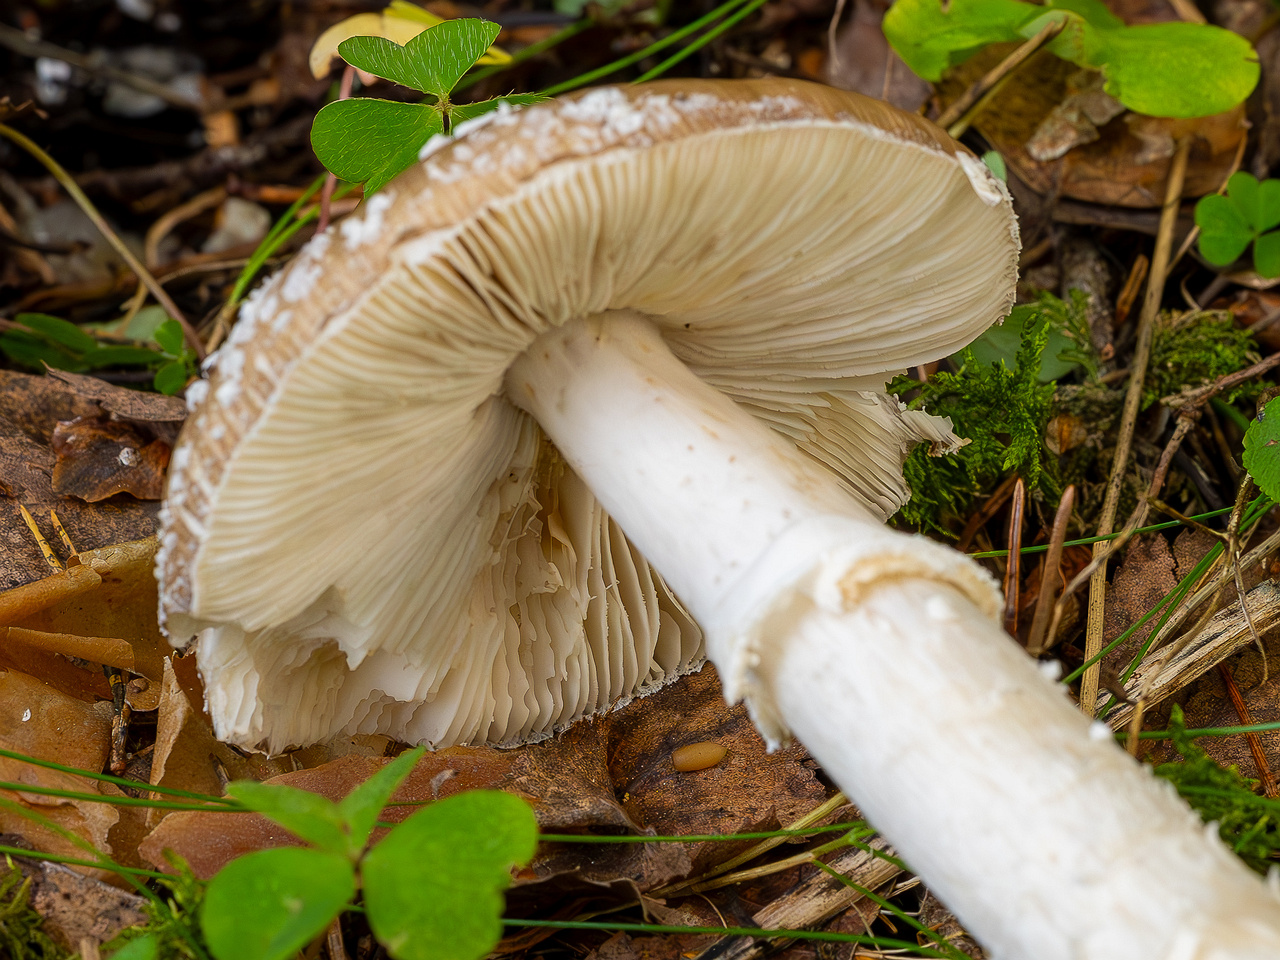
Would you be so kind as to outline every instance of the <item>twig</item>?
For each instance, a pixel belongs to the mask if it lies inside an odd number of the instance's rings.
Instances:
[[[149,269],[156,270],[159,266],[159,246],[162,241],[178,224],[222,203],[227,198],[227,191],[222,185],[202,192],[186,202],[173,208],[155,221],[147,231],[144,243],[144,260]]]
[[[1240,384],[1258,377],[1280,364],[1280,353],[1276,353],[1243,370],[1223,376],[1215,382],[1184,393],[1163,398],[1161,402],[1176,410],[1192,409],[1201,405],[1213,397]]]
[[[830,73],[834,73],[840,67],[837,45],[837,30],[839,22],[843,15],[847,0],[837,0],[834,11],[828,25],[827,32],[827,41]],[[891,55],[886,58],[891,61]]]
[[[1113,328],[1117,329],[1123,325],[1126,320],[1143,282],[1146,278],[1150,262],[1146,255],[1140,253],[1135,260],[1124,285],[1117,298],[1115,311],[1113,319]]]
[[[1016,638],[1018,626],[1018,618],[1021,547],[1024,522],[1025,484],[1020,477],[1015,485],[1011,503],[1008,538],[1008,553],[1004,583],[1004,627],[1006,632]]]
[[[1242,137],[1231,165],[1216,192],[1219,196],[1226,192],[1229,180],[1240,168],[1248,141],[1248,137]],[[1172,258],[1169,269],[1173,268],[1189,250],[1199,235],[1200,231],[1199,225],[1195,223],[1184,238],[1177,252]]]
[[[688,890],[698,883],[723,874],[755,858],[784,843],[792,837],[781,836],[766,839],[754,845],[747,850],[707,870],[700,876],[683,880],[648,892],[649,897],[666,897],[680,891]],[[783,829],[790,830],[802,829],[821,820],[848,802],[844,794],[838,792],[830,798],[792,823],[786,825]]]
[[[1263,787],[1265,796],[1274,800],[1280,792],[1276,781],[1267,761],[1259,736],[1254,732],[1245,735]],[[1218,663],[1218,670],[1229,697],[1242,725],[1252,725],[1254,721],[1248,708],[1234,680],[1232,673],[1225,663]],[[1243,609],[1245,602],[1242,596],[1241,601]]]
[[[165,309],[169,316],[178,321],[184,331],[185,338],[196,352],[199,359],[203,359],[205,355],[203,345],[183,314],[162,287],[113,230],[76,182],[61,165],[30,139],[7,125],[0,123],[0,134],[23,148],[45,167],[73,198],[116,252]]]
[[[1250,635],[1238,605],[1231,604],[1188,632],[1175,643],[1165,646],[1157,655],[1146,660],[1126,683],[1125,689],[1136,697],[1139,689],[1148,707],[1156,705],[1187,686],[1250,642]],[[1249,602],[1255,617],[1267,631],[1280,623],[1280,589],[1273,581],[1264,581],[1249,593]],[[1122,705],[1106,720],[1114,729],[1126,725],[1133,713],[1130,706]],[[1101,697],[1097,707],[1104,706]]]
[[[1061,559],[1070,516],[1074,507],[1075,489],[1073,485],[1069,485],[1064,492],[1055,515],[1036,607],[1028,639],[1028,653],[1037,657],[1047,648],[1052,646],[1056,638],[1052,636],[1046,637],[1046,630],[1054,605],[1057,583],[1061,576]]]
[[[1098,535],[1111,534],[1131,447],[1157,317],[1167,274],[1174,227],[1176,223],[1191,143],[1190,136],[1179,139],[1171,162],[1164,203],[1146,293],[1138,323],[1137,343],[1130,365],[1130,376],[1110,475],[1098,528]],[[1100,564],[1091,576],[1085,652],[1086,661],[1094,657],[1102,648],[1106,582],[1106,566]],[[1093,716],[1098,688],[1099,664],[1095,664],[1083,674],[1081,689],[1081,706],[1088,716]],[[1095,547],[1095,557],[1107,549]]]
[[[330,924],[326,933],[326,944],[330,960],[349,960],[345,948],[341,920],[341,913]]]
[[[48,58],[63,61],[88,72],[131,87],[143,93],[154,96],[175,107],[199,113],[204,109],[203,104],[176,92],[164,84],[151,79],[112,67],[91,56],[84,55],[44,41],[28,39],[22,31],[0,23],[0,44],[21,55],[33,58]]]
[[[997,91],[997,85],[1004,81],[1033,54],[1059,34],[1067,23],[1065,18],[1048,23],[1039,33],[1021,45],[1002,61],[976,81],[937,118],[937,124],[948,131],[951,136],[957,138],[963,134],[975,116],[982,110]]]
[[[859,890],[837,881],[823,870],[805,879],[753,915],[751,923],[764,929],[803,929],[817,926],[864,899]],[[875,890],[901,872],[892,858],[894,852],[879,838],[869,842],[866,849],[854,849],[843,852],[831,860],[828,867],[846,877],[862,888]],[[758,960],[774,952],[777,942],[742,936],[729,936],[710,944],[697,954],[696,960]]]
[[[961,552],[965,552],[980,528],[1002,507],[1004,503],[1012,494],[1017,477],[1011,475],[1002,482],[991,495],[981,509],[969,519],[956,544],[956,549]]]
[[[1237,496],[1229,519],[1225,536],[1225,551],[1230,561],[1235,586],[1245,620],[1262,660],[1263,673],[1262,680],[1265,684],[1268,678],[1268,661],[1266,651],[1254,622],[1247,603],[1240,562],[1241,543],[1239,537],[1239,527],[1248,495],[1253,485],[1251,478],[1247,473],[1242,479],[1238,487]]]

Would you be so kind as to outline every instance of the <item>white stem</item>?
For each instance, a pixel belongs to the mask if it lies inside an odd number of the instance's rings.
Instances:
[[[885,530],[831,475],[691,373],[671,354],[654,327],[640,316],[611,314],[570,323],[538,339],[507,375],[507,395],[537,418],[559,449],[702,624],[729,697],[744,696],[766,735],[774,740],[788,727],[998,960],[1273,960],[1280,955],[1280,904],[1171,791],[1116,747],[1105,727],[1092,727],[1004,634],[995,617],[997,601],[981,569],[942,547]]]

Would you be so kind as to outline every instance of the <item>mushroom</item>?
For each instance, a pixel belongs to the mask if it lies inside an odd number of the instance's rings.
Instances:
[[[1056,958],[1280,957],[1280,906],[1179,800],[1086,720],[1000,629],[995,585],[981,568],[943,546],[888,530],[882,520],[907,498],[900,463],[911,442],[956,443],[948,425],[882,395],[891,372],[954,352],[1009,309],[1016,275],[1017,231],[1007,192],[978,160],[926,121],[866,98],[806,83],[674,81],[606,89],[461,125],[457,139],[429,141],[419,163],[310,245],[250,300],[207,385],[188,391],[195,408],[173,457],[158,566],[164,619],[176,644],[198,633],[198,655],[218,736],[270,751],[340,733],[378,732],[435,745],[528,740],[643,693],[696,666],[706,652],[771,744],[793,733],[996,957]]]

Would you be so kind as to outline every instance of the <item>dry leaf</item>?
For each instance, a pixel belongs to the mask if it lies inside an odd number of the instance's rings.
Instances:
[[[1074,148],[1058,159],[1041,164],[1027,149],[1041,124],[1071,95],[1071,82],[1079,68],[1043,50],[1030,58],[974,119],[973,124],[1004,157],[1012,171],[1038,193],[1126,207],[1159,207],[1163,201],[1164,185],[1175,138],[1194,136],[1183,194],[1194,198],[1217,190],[1226,178],[1247,131],[1243,105],[1223,114],[1187,120],[1147,117],[1125,112],[1098,129],[1098,140]],[[1013,51],[1013,44],[993,44],[947,74],[937,86],[943,105],[957,98],[971,83]]]
[[[164,441],[147,437],[128,423],[97,418],[77,418],[76,420],[59,422],[53,433],[52,446],[56,461],[52,474],[52,488],[55,493],[94,502],[122,493],[128,493],[141,500],[159,500],[163,494],[165,473],[171,449]]]

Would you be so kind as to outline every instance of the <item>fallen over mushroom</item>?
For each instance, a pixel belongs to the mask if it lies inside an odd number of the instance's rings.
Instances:
[[[1016,275],[1017,232],[1007,193],[982,164],[926,121],[854,95],[799,82],[676,82],[599,91],[465,125],[456,141],[428,143],[421,162],[365,203],[363,211],[317,238],[249,303],[206,388],[189,390],[195,411],[173,456],[159,565],[163,615],[176,644],[194,636],[217,734],[244,746],[274,750],[344,732],[377,732],[436,745],[535,738],[669,681],[707,656],[773,743],[793,732],[995,957],[1074,960],[1280,957],[1280,905],[1179,800],[1086,720],[999,628],[997,592],[983,570],[944,546],[886,530],[882,522],[908,495],[900,474],[903,451],[914,441],[955,442],[945,422],[905,410],[880,392],[890,372],[953,352],[1009,309]]]

